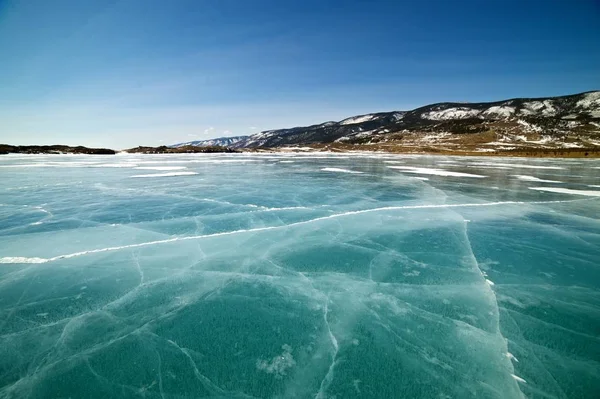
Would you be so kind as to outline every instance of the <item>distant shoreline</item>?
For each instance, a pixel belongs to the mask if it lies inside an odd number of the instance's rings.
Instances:
[[[106,148],[90,148],[82,146],[52,145],[40,145],[20,146],[16,146],[5,144],[0,144],[0,155],[13,154],[76,154],[99,155],[113,155],[117,153],[117,151]]]
[[[105,148],[92,148],[81,146],[52,145],[44,146],[17,146],[0,144],[0,155],[16,154],[35,155],[102,155],[131,154],[166,154],[221,153],[273,153],[277,152],[300,153],[354,153],[363,152],[414,155],[467,156],[497,157],[534,158],[600,158],[600,148],[542,148],[536,147],[494,151],[479,151],[472,149],[461,150],[457,149],[450,150],[441,148],[429,147],[423,148],[375,145],[308,145],[300,147],[255,148],[233,149],[225,147],[197,147],[193,146],[177,147],[138,147],[121,151]]]

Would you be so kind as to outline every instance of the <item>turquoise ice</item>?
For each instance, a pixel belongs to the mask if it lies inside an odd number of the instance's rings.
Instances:
[[[596,398],[600,387],[600,162],[595,160],[552,160],[411,156],[372,154],[271,154],[66,156],[2,156],[0,167],[0,397],[5,398],[194,398],[198,397],[281,398]]]

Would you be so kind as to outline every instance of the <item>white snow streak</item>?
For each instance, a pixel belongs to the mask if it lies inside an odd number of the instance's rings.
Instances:
[[[572,194],[577,195],[587,196],[600,197],[600,191],[584,190],[579,190],[562,188],[544,187],[529,187],[530,189],[540,191],[544,191],[556,193]]]
[[[562,182],[561,181],[547,180],[541,179],[533,176],[523,175],[512,175],[515,177],[520,180],[525,181],[534,182],[553,183],[557,183],[562,184]]]
[[[359,171],[355,171],[339,168],[322,168],[321,171],[332,172],[346,173],[353,174],[361,174],[364,173]]]
[[[186,171],[184,172],[178,172],[160,173],[154,174],[134,175],[130,177],[135,178],[142,178],[161,177],[167,177],[180,176],[193,175],[197,175],[198,173],[190,171]]]
[[[145,170],[168,171],[173,170],[182,170],[187,168],[184,166],[144,166],[142,167],[137,167],[134,169]]]
[[[391,169],[397,169],[409,173],[421,174],[442,176],[459,177],[483,178],[487,176],[466,173],[460,172],[455,172],[442,169],[430,168],[413,167],[401,166],[386,166]]]

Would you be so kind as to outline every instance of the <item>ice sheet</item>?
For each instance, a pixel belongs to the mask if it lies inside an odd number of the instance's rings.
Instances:
[[[218,154],[21,157],[0,157],[2,184],[0,198],[0,397],[160,397],[436,398],[594,397],[600,386],[600,352],[597,336],[600,326],[600,203],[596,161],[508,159],[321,153]],[[151,178],[130,178],[145,169]]]

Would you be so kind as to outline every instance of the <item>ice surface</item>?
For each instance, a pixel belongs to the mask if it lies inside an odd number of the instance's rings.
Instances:
[[[545,160],[407,156],[384,154],[230,154],[82,156],[7,156],[0,159],[0,302],[0,398],[72,397],[77,398],[136,397],[161,398],[231,397],[348,398],[439,398],[596,397],[600,384],[600,220],[600,198],[590,195],[599,191],[597,160]],[[141,167],[169,178],[131,179]]]

